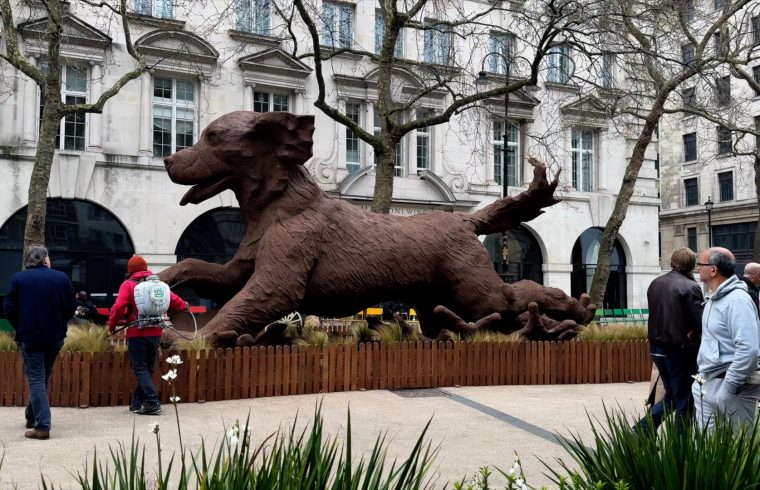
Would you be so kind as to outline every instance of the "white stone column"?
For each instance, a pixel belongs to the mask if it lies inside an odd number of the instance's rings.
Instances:
[[[608,140],[609,142],[607,131],[601,130],[598,133],[598,147],[594,152],[593,156],[594,162],[594,173],[597,180],[596,185],[596,190],[606,190],[608,186],[607,177],[608,168],[602,168],[601,163],[601,155],[608,154]]]
[[[102,118],[101,114],[92,113],[87,115],[89,116],[89,150],[98,152],[102,151],[101,144],[101,132]],[[95,62],[90,62],[91,66],[91,77],[90,100],[93,103],[98,100],[102,93],[102,64]]]
[[[243,85],[244,89],[243,98],[243,110],[248,111],[253,111],[253,86],[256,85],[252,82],[246,81]]]
[[[376,108],[376,102],[367,99],[365,106],[365,110],[364,127],[368,132],[373,133],[374,131],[374,112]],[[368,144],[363,144],[364,152],[364,160],[365,166],[372,166],[374,163],[374,148]]]
[[[304,88],[299,88],[294,90],[294,97],[293,112],[300,115],[308,113],[307,109],[306,98],[305,96],[306,92]]]
[[[409,144],[406,152],[408,160],[406,167],[406,175],[416,175],[417,171],[416,149],[417,143],[417,131],[415,130],[407,134],[406,138]],[[417,109],[412,109],[409,116],[411,121],[417,118]],[[432,148],[429,147],[430,157],[433,155]]]
[[[39,111],[37,93],[37,83],[32,79],[27,77],[24,88],[23,115],[23,144],[27,146],[35,146],[37,138],[36,124],[37,124]],[[27,61],[36,66],[37,61],[35,56],[29,56]]]
[[[140,109],[139,146],[139,156],[152,156],[152,145],[151,130],[152,126],[151,113],[152,91],[152,74],[147,71],[141,74],[140,78],[141,86]]]

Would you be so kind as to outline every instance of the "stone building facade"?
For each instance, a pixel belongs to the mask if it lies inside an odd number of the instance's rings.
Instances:
[[[233,17],[204,32],[204,11],[181,11],[164,0],[148,0],[138,3],[132,21],[135,44],[153,66],[107,103],[102,113],[64,119],[49,186],[48,240],[56,266],[70,274],[78,288],[88,288],[104,305],[110,300],[130,254],[142,254],[157,271],[188,255],[221,261],[230,255],[242,230],[234,194],[227,191],[198,205],[178,206],[186,188],[169,181],[161,157],[193,143],[212,119],[233,110],[286,111],[316,115],[314,158],[306,164],[315,178],[329,195],[369,208],[374,182],[372,148],[315,108],[316,82],[310,61],[292,57],[271,12],[263,16],[258,0],[237,3]],[[514,196],[527,187],[532,176],[528,155],[548,160],[551,173],[562,171],[559,193],[564,200],[504,240],[499,236],[482,237],[499,271],[508,281],[528,277],[576,294],[588,287],[595,262],[599,231],[611,213],[633,141],[616,132],[603,113],[597,91],[571,84],[562,72],[562,63],[549,60],[538,87],[510,95],[506,109],[514,129],[508,130],[508,152],[503,152],[504,102],[500,97],[454,118],[448,124],[422,129],[407,135],[400,147],[391,212],[404,215],[430,210],[471,212],[500,198],[504,190]],[[10,274],[18,268],[24,215],[39,126],[40,93],[36,84],[20,72],[0,62],[0,166],[0,180],[8,191],[0,195],[0,295]],[[645,307],[647,285],[660,272],[657,242],[658,198],[654,151],[646,161],[617,246],[609,306]],[[72,5],[66,24],[64,91],[68,101],[93,100],[131,65],[119,28]],[[365,58],[348,55],[333,58],[329,64],[328,95],[339,108],[369,130],[373,130],[377,66]],[[322,9],[348,9],[348,38],[363,46],[374,46],[377,26],[375,0],[358,0],[337,5],[325,0]],[[404,32],[400,64],[394,79],[402,91],[421,82],[415,67],[427,61],[430,40],[414,32]],[[41,67],[45,64],[45,47],[40,38],[45,12],[36,6],[19,23],[23,50],[29,61]],[[500,82],[504,68],[487,61],[488,39],[478,48],[463,44],[457,56],[469,61],[461,76],[473,80],[484,67],[491,84]],[[446,107],[448,95],[440,90],[427,96],[415,110],[437,112]],[[615,80],[614,59],[604,76]]]

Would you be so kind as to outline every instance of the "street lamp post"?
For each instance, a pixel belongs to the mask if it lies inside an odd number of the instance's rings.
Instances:
[[[708,239],[708,248],[712,248],[712,236],[711,215],[714,204],[711,200],[710,196],[708,196],[708,200],[703,204],[707,213]]]
[[[509,145],[509,91],[504,94],[504,123],[502,138],[501,176],[502,192],[502,197],[508,197],[508,192],[509,181],[507,173],[508,168],[507,161],[512,155],[514,150]],[[504,83],[505,87],[509,85],[509,81],[511,61],[504,53],[498,51],[494,51],[486,54],[483,60],[483,68],[486,60],[490,56],[497,56],[501,58],[504,63]],[[505,229],[502,236],[501,250],[503,275],[507,275],[509,263],[508,233]],[[479,73],[475,83],[480,88],[485,88],[488,83],[487,72],[483,69]]]

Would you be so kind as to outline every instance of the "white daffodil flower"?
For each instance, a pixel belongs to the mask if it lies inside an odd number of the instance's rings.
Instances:
[[[692,377],[698,384],[702,385],[706,383],[706,380],[701,376],[702,375],[698,373],[694,375],[692,375]]]
[[[171,369],[173,370],[170,370],[164,375],[162,377],[165,381],[169,381],[173,380],[177,378],[177,373],[176,369]]]
[[[178,396],[171,396],[169,399],[170,402],[173,403],[177,403],[182,399]]]
[[[166,360],[167,363],[173,365],[179,365],[183,363],[183,362],[179,355],[175,355],[168,357]]]
[[[149,431],[154,434],[158,434],[159,430],[159,424],[155,422],[149,424]]]

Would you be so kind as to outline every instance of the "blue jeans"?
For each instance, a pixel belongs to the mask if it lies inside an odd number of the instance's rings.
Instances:
[[[682,430],[684,424],[690,422],[693,416],[694,405],[691,388],[694,381],[692,377],[697,371],[696,361],[697,353],[697,347],[680,348],[676,346],[656,345],[650,345],[650,351],[651,357],[658,370],[665,389],[665,394],[661,407],[653,406],[652,421],[655,430],[662,419],[663,414],[674,413],[676,417],[676,427]]]
[[[30,399],[25,411],[25,416],[27,423],[34,424],[35,429],[41,431],[51,431],[51,414],[47,392],[48,384],[57,356],[63,346],[63,340],[48,344],[22,343],[21,348],[24,361],[24,367],[30,390]]]
[[[133,337],[128,339],[128,356],[137,382],[137,386],[133,394],[131,405],[137,406],[143,403],[148,404],[156,404],[160,401],[153,383],[152,378],[159,346],[160,337]]]

